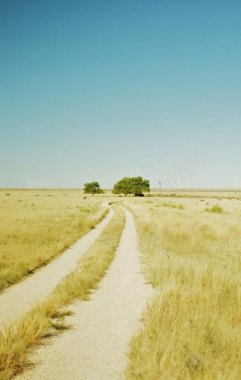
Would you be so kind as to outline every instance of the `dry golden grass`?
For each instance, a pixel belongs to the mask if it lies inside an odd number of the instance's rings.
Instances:
[[[206,380],[216,379],[235,380],[240,379],[241,369],[241,204],[240,200],[195,199],[181,199],[182,209],[163,207],[163,201],[157,198],[128,202],[136,218],[140,246],[146,277],[158,291],[145,313],[142,331],[132,339],[129,355],[129,364],[126,378],[147,380],[160,379],[185,379]],[[224,210],[222,214],[205,213],[206,204],[210,207],[218,204]]]
[[[5,331],[0,334],[0,379],[8,380],[14,375],[21,372],[26,365],[29,352],[31,348],[44,341],[44,339],[55,332],[65,328],[64,321],[64,316],[68,315],[68,311],[64,307],[68,305],[77,299],[87,300],[91,291],[97,287],[113,259],[121,236],[124,225],[124,214],[122,208],[116,207],[116,213],[101,235],[85,254],[75,271],[68,275],[44,302],[36,307],[23,318],[19,323],[6,327]]]
[[[102,199],[93,197],[84,197],[81,191],[75,190],[0,190],[0,210],[1,214],[0,225],[0,291],[11,284],[15,283],[41,266],[45,264],[54,257],[60,253],[97,224],[105,214],[106,210],[102,205]]]

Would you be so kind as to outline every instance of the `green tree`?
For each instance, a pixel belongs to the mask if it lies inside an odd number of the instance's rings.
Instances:
[[[103,193],[103,190],[101,188],[99,183],[95,181],[92,182],[84,184],[84,193],[89,194],[87,193],[94,195],[94,194],[98,194]]]
[[[125,177],[119,181],[115,184],[113,189],[113,193],[118,194],[131,195],[131,194],[135,196],[143,196],[143,192],[149,192],[150,190],[150,185],[149,180],[143,178],[139,176],[137,177]]]

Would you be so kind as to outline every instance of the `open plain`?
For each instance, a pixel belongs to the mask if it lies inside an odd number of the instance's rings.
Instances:
[[[58,261],[65,257],[66,266],[71,258],[71,249],[63,252],[64,245],[79,239],[79,245],[91,232],[96,234],[65,274],[61,275],[48,292],[30,306],[19,316],[5,324],[0,336],[0,368],[2,379],[9,379],[17,375],[17,379],[63,379],[67,378],[93,380],[132,379],[195,379],[199,380],[224,379],[238,379],[241,372],[240,352],[241,327],[241,192],[154,192],[143,198],[127,197],[117,197],[108,192],[98,196],[84,196],[81,191],[66,190],[10,191],[1,192],[1,206],[6,216],[7,226],[11,226],[11,238],[7,239],[7,228],[2,228],[0,256],[7,259],[5,267],[16,260],[18,265],[35,262],[35,254],[39,258],[41,243],[44,253],[49,243],[47,258],[44,269],[26,272],[20,283],[11,286],[5,271],[4,276],[9,288],[0,295],[0,305],[8,292],[15,291],[33,281],[29,292],[38,293],[42,278],[35,283],[34,278],[50,268],[44,282],[56,277],[54,269]],[[21,241],[27,231],[35,236]],[[16,247],[20,248],[20,256],[16,259]],[[15,305],[25,302],[20,296]],[[35,206],[31,205],[36,197]],[[52,238],[54,226],[56,230]]]

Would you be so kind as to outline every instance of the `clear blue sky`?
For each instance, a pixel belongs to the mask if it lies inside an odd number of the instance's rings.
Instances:
[[[156,187],[159,180],[165,185],[173,181],[185,187],[225,187],[241,185],[241,1],[130,0],[114,1],[48,0],[38,1],[0,0],[0,159],[1,167],[0,186],[15,187],[26,187],[30,183],[45,183],[55,187],[77,187],[90,180],[99,180],[102,185],[107,187],[123,176],[141,175],[151,180],[152,186]],[[198,164],[190,162],[191,155],[198,156]]]

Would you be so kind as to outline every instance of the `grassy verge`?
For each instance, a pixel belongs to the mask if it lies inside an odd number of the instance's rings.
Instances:
[[[0,291],[9,286],[19,281],[25,276],[30,274],[40,267],[46,264],[53,258],[62,252],[74,242],[86,233],[98,223],[106,215],[106,208],[102,207],[101,200],[93,197],[84,199],[79,191],[65,190],[13,190],[7,191],[0,190],[0,210],[1,214],[0,227]]]
[[[211,380],[215,379],[236,380],[240,378],[241,368],[241,279],[241,260],[241,234],[240,209],[236,209],[231,213],[220,216],[209,215],[191,208],[190,202],[185,205],[185,210],[179,211],[166,210],[160,209],[158,201],[150,204],[140,204],[132,205],[136,220],[140,247],[147,278],[157,290],[157,294],[144,314],[142,331],[132,339],[129,354],[129,364],[126,375],[128,380],[179,379]],[[189,204],[190,210],[186,209]]]
[[[14,375],[21,372],[24,368],[26,364],[29,352],[33,347],[42,342],[45,337],[52,333],[65,328],[64,321],[64,316],[68,314],[65,307],[77,299],[87,300],[91,291],[97,287],[113,259],[118,246],[124,225],[124,211],[119,207],[115,207],[115,214],[112,220],[105,228],[102,234],[84,255],[75,271],[68,275],[45,301],[29,312],[19,323],[6,327],[5,331],[0,334],[0,379],[9,379]]]

